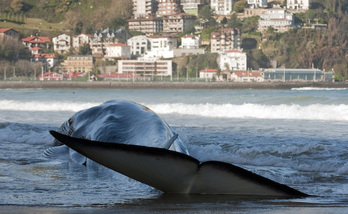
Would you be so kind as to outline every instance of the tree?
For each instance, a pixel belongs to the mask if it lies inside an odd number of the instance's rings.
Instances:
[[[241,1],[239,1],[234,4],[234,11],[238,13],[240,13],[244,12],[244,8],[246,8],[248,4],[247,1],[243,0]]]
[[[231,28],[239,28],[239,30],[242,26],[242,23],[240,19],[238,19],[237,14],[234,13],[231,17],[230,21],[228,23],[228,27]]]
[[[91,53],[90,45],[89,44],[85,44],[79,47],[79,53],[77,54],[82,55],[90,55]]]
[[[74,30],[74,34],[77,35],[81,34],[82,33],[83,23],[80,21],[76,23]]]

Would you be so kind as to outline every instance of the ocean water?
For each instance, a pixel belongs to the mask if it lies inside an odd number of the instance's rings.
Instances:
[[[0,90],[0,212],[14,213],[19,212],[35,213],[86,212],[131,212],[203,213],[224,213],[232,211],[239,213],[269,212],[273,213],[282,212],[320,213],[323,208],[334,213],[348,213],[348,89],[297,88],[290,90],[118,90],[92,90],[42,89]],[[173,196],[164,195],[159,191],[103,167],[92,170],[65,160],[43,157],[44,150],[52,145],[53,137],[49,134],[49,130],[57,130],[61,124],[76,112],[113,99],[130,100],[147,106],[168,122],[185,142],[192,156],[202,161],[217,160],[231,163],[314,196],[314,197],[291,199],[244,198],[218,195]]]

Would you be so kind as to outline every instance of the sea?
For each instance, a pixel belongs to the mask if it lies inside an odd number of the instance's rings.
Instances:
[[[313,88],[309,87],[286,90],[271,90],[237,89],[229,90],[145,89],[141,90],[103,89],[0,89],[0,213],[281,213],[348,213],[348,88]],[[246,197],[225,195],[166,195],[160,191],[103,167],[93,170],[64,159],[47,158],[43,155],[44,150],[52,146],[53,138],[48,131],[57,129],[77,111],[99,105],[108,100],[125,100],[137,102],[150,108],[170,125],[185,143],[191,155],[201,161],[214,160],[227,162],[248,170],[311,195],[310,197],[289,199],[279,198]]]

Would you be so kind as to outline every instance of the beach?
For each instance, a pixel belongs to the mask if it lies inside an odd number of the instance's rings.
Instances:
[[[348,88],[348,82],[131,82],[109,81],[91,81],[87,82],[67,81],[0,81],[0,89],[13,88],[11,89],[30,88],[44,88],[61,89],[68,88],[70,89],[75,88],[98,89],[287,89],[308,87],[329,88]]]

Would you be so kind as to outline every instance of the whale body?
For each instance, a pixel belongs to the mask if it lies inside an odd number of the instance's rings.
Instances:
[[[189,153],[185,145],[179,136],[173,140],[172,137],[177,135],[168,124],[155,113],[145,106],[132,102],[120,100],[111,100],[97,106],[77,112],[73,116],[63,123],[58,132],[62,134],[74,137],[97,141],[122,143],[123,144],[141,145],[145,146],[163,148],[187,154]],[[54,147],[47,148],[44,153],[47,157],[53,156],[57,157],[62,156],[69,155],[69,159],[76,163],[85,164],[88,159],[76,151],[70,149],[60,141],[53,141]]]
[[[69,148],[72,159],[87,158],[115,171],[167,193],[184,194],[226,194],[246,196],[279,197],[304,197],[308,195],[286,185],[281,184],[232,164],[219,161],[210,161],[202,162],[190,156],[187,149],[179,137],[166,122],[158,117],[154,112],[143,106],[135,103],[124,101],[110,101],[101,105],[77,113],[65,123],[58,131],[50,131],[56,140],[57,144],[64,144],[46,150],[47,155],[51,155],[61,148]]]

